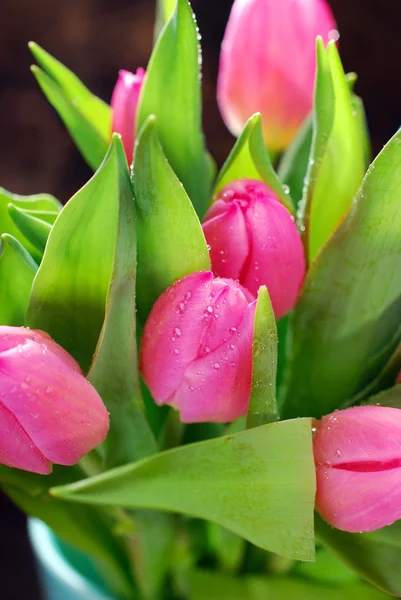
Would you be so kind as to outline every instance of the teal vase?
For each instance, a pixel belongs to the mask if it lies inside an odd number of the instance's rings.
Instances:
[[[75,551],[61,543],[47,526],[43,522],[30,518],[28,522],[28,532],[37,565],[42,592],[43,600],[116,600],[105,588],[101,583],[101,579],[88,557]]]

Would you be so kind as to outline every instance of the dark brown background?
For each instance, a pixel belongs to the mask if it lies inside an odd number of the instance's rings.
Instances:
[[[91,175],[55,114],[41,94],[29,70],[32,61],[26,43],[33,39],[76,72],[92,91],[108,101],[120,67],[131,70],[146,65],[152,45],[154,0],[0,0],[0,185],[17,193],[51,192],[65,202]],[[400,0],[330,0],[341,34],[340,49],[346,70],[358,72],[357,92],[364,98],[375,152],[382,146],[401,124],[401,37],[399,33],[401,10]],[[209,147],[220,165],[233,143],[220,119],[215,100],[215,92],[219,47],[232,0],[193,0],[193,6],[203,38],[204,66],[204,124]],[[33,571],[25,538],[23,517],[4,499],[0,497],[0,575],[2,600],[37,600]]]

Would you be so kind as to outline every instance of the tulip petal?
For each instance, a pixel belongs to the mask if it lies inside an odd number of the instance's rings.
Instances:
[[[128,71],[120,70],[118,80],[114,89],[111,101],[112,115],[112,132],[116,132],[121,135],[128,163],[131,164],[132,160],[135,138],[135,131],[137,107],[141,90],[145,76],[145,71],[139,67],[135,75]]]
[[[296,302],[305,274],[305,261],[303,247],[298,230],[290,214],[284,206],[272,197],[265,197],[258,199],[256,195],[255,201],[249,203],[245,218],[249,232],[252,236],[251,245],[251,251],[243,275],[240,279],[242,284],[256,296],[260,285],[267,285],[276,318],[278,319],[292,309]]]
[[[0,400],[0,463],[11,467],[30,471],[39,474],[46,475],[51,472],[51,463],[38,449],[10,411],[2,405]]]
[[[232,421],[245,414],[248,408],[250,393],[252,365],[252,344],[256,301],[247,307],[242,320],[238,328],[225,343],[209,354],[193,362],[187,369],[182,383],[173,398],[172,403],[180,412],[180,418],[184,423],[205,422],[209,421],[218,422],[227,422]]]
[[[386,526],[401,518],[401,467],[388,470],[371,472],[356,472],[322,466],[318,465],[316,469],[317,483],[316,510],[330,524],[339,529],[350,532],[362,532],[373,531]]]
[[[351,532],[359,532],[372,531],[388,525],[401,518],[401,410],[393,408],[374,406],[362,406],[334,412],[316,423],[316,432],[313,440],[317,479],[316,509],[326,521],[339,529]]]
[[[249,253],[249,247],[247,230],[243,214],[239,205],[235,202],[228,206],[225,202],[219,201],[214,204],[219,204],[219,209],[223,204],[225,211],[211,218],[208,218],[208,212],[203,225],[203,229],[207,243],[210,247],[210,255],[213,272],[216,276],[237,279],[239,278]]]
[[[140,367],[145,381],[151,390],[155,401],[159,404],[166,402],[173,394],[182,381],[185,371],[190,363],[198,356],[200,342],[206,328],[205,312],[210,302],[210,293],[213,276],[212,272],[202,272],[192,274],[178,281],[161,295],[153,307],[144,328],[140,360]]]
[[[55,342],[45,339],[43,344],[29,337],[24,344],[2,353],[0,361],[1,382],[0,403],[4,409],[11,413],[36,447],[47,459],[58,464],[71,465],[79,461],[85,454],[104,441],[108,428],[108,414],[97,392],[82,375],[71,367],[71,360],[64,361],[64,350],[59,348],[54,352]]]

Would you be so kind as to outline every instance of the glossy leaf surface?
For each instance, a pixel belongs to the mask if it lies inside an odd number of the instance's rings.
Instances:
[[[236,434],[174,449],[133,464],[115,469],[85,482],[56,489],[52,492],[68,500],[94,504],[123,506],[133,508],[151,508],[182,513],[216,522],[261,547],[300,560],[314,560],[313,510],[315,491],[315,473],[312,449],[310,419],[298,419],[259,427]]]

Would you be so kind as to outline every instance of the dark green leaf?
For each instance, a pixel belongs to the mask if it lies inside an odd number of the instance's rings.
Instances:
[[[19,326],[24,325],[26,311],[28,307],[32,284],[37,268],[36,264],[28,253],[24,248],[14,237],[7,234],[2,234],[0,241],[0,325]]]
[[[399,234],[401,224],[401,138],[398,132],[382,151],[371,166],[352,209],[342,225],[322,250],[310,270],[294,315],[292,359],[283,416],[313,415],[318,418],[345,404],[378,377],[387,364],[400,343],[401,289],[401,238]]]
[[[291,196],[296,210],[300,204],[303,194],[304,182],[308,168],[309,160],[311,149],[313,130],[313,124],[312,117],[308,117],[299,131],[294,141],[284,153],[280,162],[278,173],[279,177],[283,184],[289,187]]]
[[[263,181],[278,197],[289,210],[293,213],[295,208],[289,195],[289,190],[283,186],[273,168],[263,139],[261,115],[257,113],[248,120],[242,133],[236,142],[229,156],[223,166],[219,174],[215,187],[215,193],[219,192],[222,188],[232,181],[245,178],[250,179],[257,179]]]
[[[315,471],[313,458],[310,419],[298,419],[263,426],[237,434],[177,448],[111,471],[82,483],[55,489],[53,493],[68,500],[93,504],[126,506],[132,508],[150,508],[178,512],[216,522],[260,547],[301,560],[314,560],[313,510],[315,491]]]
[[[155,118],[149,118],[139,136],[135,151],[134,174],[138,244],[138,306],[141,318],[144,320],[158,297],[176,280],[192,272],[210,269],[210,259],[201,225],[193,207],[185,191],[167,161],[157,135]]]
[[[155,47],[147,69],[147,74],[138,109],[137,122],[137,132],[141,129],[150,115],[156,115],[158,124],[158,131],[163,148],[168,160],[179,179],[183,184],[201,218],[207,210],[211,183],[209,179],[210,167],[206,154],[202,130],[201,109],[200,52],[196,22],[190,6],[187,0],[178,0],[176,9],[161,35]]]
[[[49,222],[49,218],[54,221],[62,205],[52,196],[45,194],[41,194],[26,196],[16,195],[0,187],[0,234],[5,233],[10,234],[20,242],[37,262],[41,262],[42,254],[21,232],[19,228],[15,225],[9,213],[8,206],[11,202],[16,207],[26,212],[39,213],[32,215]],[[47,218],[43,218],[40,214],[48,214]]]
[[[285,600],[289,599],[298,600],[332,600],[384,600],[387,596],[367,585],[357,583],[339,587],[314,584],[302,580],[281,578],[264,578],[251,576],[238,578],[224,576],[213,572],[201,571],[195,571],[191,578],[191,587],[190,600],[238,600]]]
[[[102,136],[98,129],[91,123],[79,109],[77,104],[71,101],[64,93],[62,89],[55,80],[37,66],[33,66],[31,69],[41,88],[50,103],[56,110],[87,163],[95,170],[99,167],[107,151],[108,139]]]
[[[315,524],[317,537],[347,565],[363,578],[385,592],[397,597],[401,596],[401,572],[399,568],[401,560],[401,520],[388,527],[371,533],[353,534],[338,530],[331,527],[316,514]]]
[[[335,43],[330,41],[326,51],[322,39],[318,37],[317,52],[318,69],[315,92],[314,131],[311,155],[304,193],[301,222],[308,250],[309,260],[313,261],[319,250],[331,236],[348,211],[360,185],[365,171],[365,149],[362,140],[360,120],[354,108],[352,96]]]
[[[48,222],[40,219],[39,218],[28,213],[23,209],[16,207],[11,202],[8,206],[9,214],[15,225],[30,243],[37,249],[40,254],[43,254],[47,241],[47,239],[52,227]]]
[[[278,417],[278,411],[276,397],[276,386],[278,343],[276,321],[267,288],[263,285],[259,290],[255,318],[255,324],[253,342],[252,373],[252,382],[250,402],[246,427],[250,428],[276,421]]]

